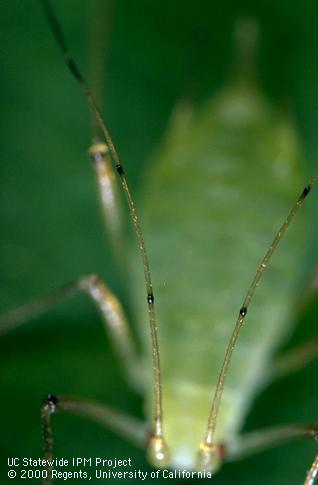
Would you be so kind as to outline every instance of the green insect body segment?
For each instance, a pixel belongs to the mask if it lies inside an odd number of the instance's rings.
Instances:
[[[175,111],[163,141],[143,181],[143,190],[138,205],[146,242],[150,250],[150,259],[157,309],[159,339],[162,365],[164,429],[166,440],[171,452],[171,466],[194,468],[198,449],[204,435],[213,395],[230,336],[247,289],[264,254],[302,186],[299,145],[295,131],[289,120],[274,109],[250,79],[239,76],[228,87],[196,109],[184,104]],[[255,394],[264,381],[271,355],[288,330],[292,320],[290,305],[295,289],[304,252],[303,245],[304,236],[302,224],[299,220],[289,231],[279,251],[274,256],[253,301],[235,350],[226,382],[217,423],[215,441],[225,445],[233,443]],[[140,306],[137,313],[145,348],[149,348],[145,309]],[[150,419],[152,411],[152,393],[148,395],[147,409]],[[139,272],[135,275],[134,288],[141,288]],[[134,301],[143,302],[143,295],[135,294]]]

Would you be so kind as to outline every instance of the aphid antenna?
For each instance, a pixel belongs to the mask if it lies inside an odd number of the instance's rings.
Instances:
[[[303,205],[307,196],[318,179],[318,170],[303,190],[290,210],[286,218],[276,234],[270,246],[258,267],[252,282],[249,287],[242,305],[239,311],[238,317],[227,348],[215,391],[209,416],[207,428],[204,440],[201,444],[199,451],[198,464],[200,468],[213,468],[214,463],[218,461],[217,457],[218,451],[217,447],[214,442],[214,437],[221,400],[226,378],[231,361],[232,356],[238,337],[246,316],[248,308],[253,298],[256,288],[258,285],[265,269],[268,265],[272,256],[281,240],[285,234],[295,216]]]
[[[145,281],[151,338],[153,374],[154,378],[154,410],[153,433],[151,436],[149,444],[149,454],[159,463],[165,462],[167,457],[167,451],[163,436],[162,419],[162,392],[160,359],[156,319],[153,288],[148,257],[145,245],[141,227],[134,202],[130,192],[122,163],[115,147],[103,116],[96,102],[94,97],[80,71],[67,46],[61,26],[56,16],[49,0],[42,0],[43,8],[53,35],[62,52],[66,64],[72,75],[79,84],[88,102],[90,108],[96,119],[102,133],[103,133],[108,150],[117,172],[128,204],[129,212],[134,229],[142,259]]]

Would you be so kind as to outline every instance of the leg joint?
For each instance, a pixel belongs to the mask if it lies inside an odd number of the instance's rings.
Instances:
[[[89,291],[96,286],[101,282],[100,278],[94,273],[91,274],[86,276],[80,277],[78,281],[78,285],[79,289],[81,289],[85,291]]]
[[[56,410],[58,402],[59,401],[57,396],[52,394],[49,394],[44,398],[43,403],[43,409],[47,411],[52,414],[56,412]]]

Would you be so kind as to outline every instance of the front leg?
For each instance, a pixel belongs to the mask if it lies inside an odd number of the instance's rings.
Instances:
[[[126,439],[130,441],[137,446],[144,447],[146,443],[147,435],[147,429],[146,424],[142,421],[114,410],[104,405],[92,400],[69,396],[60,396],[48,395],[44,401],[41,411],[43,442],[44,459],[47,461],[46,470],[47,474],[43,481],[43,485],[51,485],[54,479],[53,472],[53,467],[50,463],[53,458],[53,439],[51,418],[52,414],[59,413],[57,412],[76,414],[94,421]]]

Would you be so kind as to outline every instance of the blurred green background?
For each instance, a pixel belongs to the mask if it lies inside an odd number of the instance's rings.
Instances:
[[[90,122],[87,107],[79,88],[69,74],[49,30],[39,1],[3,0],[1,7],[1,130],[1,312],[57,287],[79,275],[97,272],[121,299],[130,316],[129,288],[121,277],[105,237],[96,196],[94,178],[86,153],[90,142]],[[221,88],[230,73],[233,57],[232,33],[235,19],[243,15],[252,15],[259,21],[261,33],[259,68],[261,85],[273,103],[289,111],[299,130],[307,162],[303,169],[308,176],[317,167],[318,139],[318,5],[315,1],[287,0],[246,1],[238,0],[185,2],[180,0],[155,2],[148,0],[114,0],[110,4],[104,0],[108,13],[103,92],[103,108],[137,202],[143,168],[148,169],[147,160],[159,142],[175,104],[183,96],[189,96],[198,105]],[[0,437],[1,484],[13,483],[6,477],[6,460],[8,456],[42,456],[39,412],[42,399],[48,392],[74,394],[97,399],[137,416],[142,416],[142,399],[129,390],[112,353],[95,309],[81,294],[39,319],[0,338],[0,369],[1,401]],[[259,396],[247,420],[246,430],[285,422],[317,422],[317,361],[294,375],[274,383]],[[299,442],[289,444],[224,467],[214,479],[214,483],[300,484],[317,450],[316,443]],[[60,415],[54,419],[55,451],[57,456],[132,457],[135,469],[150,470],[143,453],[105,430],[80,418]],[[71,50],[85,74],[88,78],[92,56],[89,33],[93,2],[81,0],[54,1]],[[308,259],[304,263],[304,276],[308,274],[317,258],[317,190],[304,209],[311,216],[312,238]],[[318,306],[313,303],[302,316],[298,330],[287,345],[293,345],[316,332]]]

